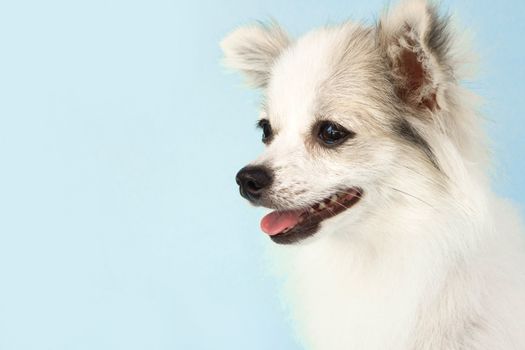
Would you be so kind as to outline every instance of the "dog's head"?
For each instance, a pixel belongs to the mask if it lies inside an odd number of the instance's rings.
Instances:
[[[440,164],[429,140],[439,127],[436,116],[451,103],[447,98],[447,88],[455,83],[449,55],[450,38],[446,21],[438,16],[434,8],[417,0],[405,4],[387,14],[374,26],[369,27],[352,23],[316,30],[293,42],[275,23],[267,25],[259,24],[241,28],[230,34],[222,43],[227,64],[241,71],[252,86],[262,89],[265,97],[259,121],[266,150],[257,160],[240,170],[236,178],[242,195],[253,203],[277,210],[262,218],[261,227],[277,243],[297,242],[318,232],[330,222],[344,221],[345,227],[363,220],[379,206],[383,206],[399,193],[410,195],[411,190],[401,185],[407,175],[420,177],[421,182],[436,183],[441,173]]]

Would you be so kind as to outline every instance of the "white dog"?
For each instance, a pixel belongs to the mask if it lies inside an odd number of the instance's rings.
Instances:
[[[264,91],[265,100],[259,122],[267,149],[258,159],[237,174],[241,194],[252,202],[276,210],[262,218],[261,227],[279,247],[280,266],[288,273],[287,291],[300,338],[307,349],[384,350],[462,349],[495,350],[525,349],[525,247],[523,230],[516,210],[505,201],[496,197],[490,189],[487,173],[488,159],[484,136],[471,94],[460,86],[462,57],[458,55],[458,41],[447,18],[439,16],[435,7],[422,0],[411,0],[386,13],[375,27],[349,23],[313,31],[294,42],[275,24],[259,24],[241,28],[230,34],[222,43],[227,63],[244,74],[251,85]]]

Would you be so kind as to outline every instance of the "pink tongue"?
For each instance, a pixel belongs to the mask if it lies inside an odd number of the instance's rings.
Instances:
[[[287,211],[281,212],[275,211],[263,217],[260,224],[261,228],[266,234],[271,235],[275,235],[285,230],[285,229],[294,227],[299,222],[300,216],[301,211]]]

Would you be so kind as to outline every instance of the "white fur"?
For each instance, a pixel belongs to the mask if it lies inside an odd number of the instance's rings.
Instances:
[[[240,29],[225,40],[223,46],[230,65],[244,72],[253,85],[264,88],[266,102],[261,115],[269,119],[276,133],[273,141],[254,163],[270,165],[275,171],[275,180],[270,197],[280,210],[316,203],[344,185],[364,188],[364,197],[352,208],[323,222],[319,232],[298,244],[272,247],[277,266],[287,274],[286,299],[291,307],[299,338],[307,349],[324,350],[418,350],[435,349],[458,350],[525,350],[525,248],[524,231],[517,212],[509,203],[495,196],[489,185],[484,137],[472,94],[461,87],[455,38],[442,58],[425,45],[425,36],[431,24],[431,8],[424,0],[412,0],[383,16],[381,28],[368,28],[349,23],[333,28],[321,28],[292,43],[278,30],[278,39],[272,40],[273,27]],[[393,59],[406,43],[401,35],[414,41],[430,80],[415,98],[434,93],[439,108],[430,111],[403,104],[392,93],[392,81],[381,75],[385,59]],[[355,131],[357,136],[345,145],[344,151],[326,150],[310,143],[311,126],[321,117],[336,121]],[[406,119],[431,148],[439,169],[414,145],[400,140],[389,130],[396,117]],[[249,68],[254,57],[247,57],[240,46],[259,42],[272,43],[271,49],[254,50],[261,54],[254,69]]]

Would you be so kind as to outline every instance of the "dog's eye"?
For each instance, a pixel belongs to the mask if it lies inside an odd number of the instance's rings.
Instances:
[[[328,146],[333,146],[341,143],[349,137],[353,137],[354,133],[346,129],[342,126],[336,123],[328,121],[324,121],[319,124],[318,134],[318,138],[322,141],[322,143]]]
[[[271,140],[272,134],[273,136],[272,129],[270,123],[267,119],[260,119],[258,123],[258,127],[262,129],[263,133],[262,138],[262,142],[265,143],[265,144],[270,142]]]

